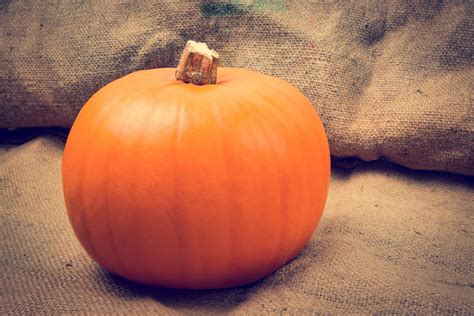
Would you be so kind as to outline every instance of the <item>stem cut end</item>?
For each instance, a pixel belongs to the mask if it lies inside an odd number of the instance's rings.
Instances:
[[[206,43],[201,43],[189,40],[186,44],[180,59],[177,69],[175,73],[176,79],[186,83],[191,83],[196,85],[215,84],[217,80],[217,70],[219,55],[216,51],[209,49]]]

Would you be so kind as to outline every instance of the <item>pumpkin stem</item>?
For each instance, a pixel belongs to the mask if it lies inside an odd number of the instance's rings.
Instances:
[[[217,79],[217,68],[219,57],[219,55],[216,51],[209,49],[206,43],[200,43],[190,40],[186,44],[186,45],[180,58],[180,60],[175,73],[176,79],[186,83],[192,83],[196,85],[215,84]]]

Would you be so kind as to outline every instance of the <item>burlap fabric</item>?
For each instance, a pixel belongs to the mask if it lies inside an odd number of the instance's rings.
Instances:
[[[92,93],[110,81],[138,69],[176,66],[181,51],[187,39],[203,40],[221,53],[221,65],[250,68],[286,79],[300,88],[313,102],[320,114],[327,130],[333,155],[337,157],[357,157],[367,160],[384,158],[411,168],[439,170],[474,175],[474,114],[472,101],[474,29],[474,6],[471,1],[423,1],[416,4],[404,1],[255,1],[204,2],[188,1],[61,1],[45,2],[3,1],[0,5],[0,109],[0,127],[62,126],[70,127],[78,111]]]
[[[63,142],[50,136],[36,138],[24,145],[0,150],[0,220],[0,314],[53,314],[66,313],[125,314],[227,313],[240,314],[261,314],[278,313],[299,315],[313,313],[344,313],[449,314],[466,315],[474,311],[473,213],[474,187],[469,178],[411,171],[381,163],[360,166],[351,171],[334,169],[328,203],[317,231],[301,255],[269,277],[250,286],[225,290],[203,291],[175,291],[143,287],[113,276],[104,271],[89,259],[75,238],[68,222],[61,189],[61,163]]]

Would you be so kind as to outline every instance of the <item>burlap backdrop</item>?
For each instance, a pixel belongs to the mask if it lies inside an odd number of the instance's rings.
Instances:
[[[434,1],[412,4],[402,1],[360,1],[340,3],[336,1],[255,1],[207,2],[179,1],[62,1],[44,2],[2,1],[0,13],[0,127],[62,126],[70,127],[78,111],[91,94],[110,81],[138,69],[176,66],[181,51],[187,39],[204,41],[221,53],[223,66],[246,67],[283,78],[299,87],[313,102],[320,114],[327,130],[333,155],[337,157],[358,157],[369,161],[382,157],[411,168],[440,170],[474,175],[474,117],[472,104],[474,28],[474,6],[471,1],[445,3]]]

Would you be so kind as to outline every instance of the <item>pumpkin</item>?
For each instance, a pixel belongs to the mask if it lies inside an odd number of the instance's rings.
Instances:
[[[189,41],[184,50],[177,69],[168,68],[137,71],[110,83],[93,95],[84,106],[75,120],[66,144],[62,167],[64,196],[70,222],[78,239],[86,251],[98,264],[112,273],[138,283],[162,287],[195,289],[231,287],[251,283],[271,273],[295,257],[310,239],[321,217],[328,190],[330,170],[329,147],[322,123],[310,102],[299,90],[284,80],[245,69],[217,67],[219,55],[205,44]]]

